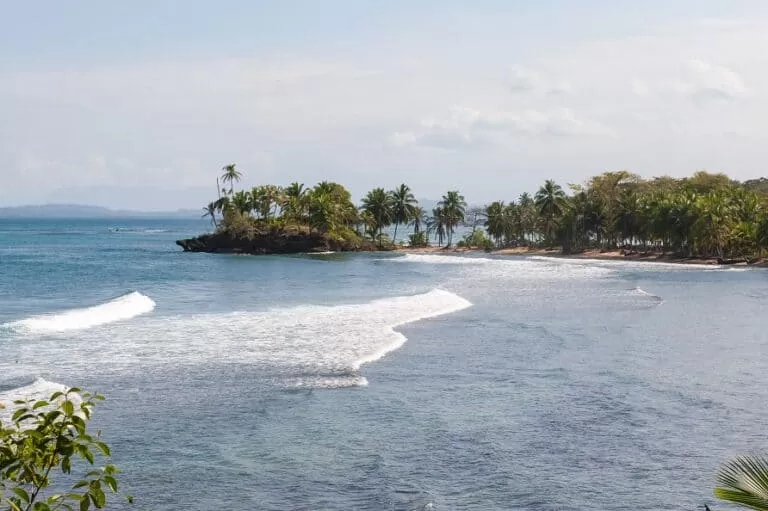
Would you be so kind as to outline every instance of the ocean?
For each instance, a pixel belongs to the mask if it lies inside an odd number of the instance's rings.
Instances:
[[[259,257],[183,253],[173,241],[208,229],[202,220],[0,220],[0,400],[46,395],[61,385],[80,387],[106,395],[92,422],[111,446],[126,489],[136,497],[135,510],[660,510],[729,509],[712,498],[715,471],[729,456],[766,450],[767,322],[768,272],[744,268],[476,255],[333,254]]]

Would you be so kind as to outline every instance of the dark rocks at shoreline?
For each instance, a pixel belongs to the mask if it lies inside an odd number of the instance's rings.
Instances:
[[[176,243],[186,252],[226,253],[259,255],[330,252],[372,251],[378,250],[375,244],[366,240],[339,240],[331,237],[324,233],[300,231],[296,230],[288,231],[275,231],[257,233],[251,236],[243,237],[234,236],[225,230],[210,234],[206,234],[193,238],[177,240]]]

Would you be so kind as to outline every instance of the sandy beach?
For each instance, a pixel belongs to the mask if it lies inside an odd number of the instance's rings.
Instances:
[[[761,259],[750,262],[741,261],[724,263],[715,258],[685,258],[673,254],[653,253],[626,253],[621,250],[604,251],[599,249],[589,249],[577,254],[563,254],[559,248],[553,248],[549,249],[526,247],[504,248],[487,252],[482,249],[431,247],[400,247],[394,250],[402,253],[435,254],[485,253],[491,255],[520,256],[527,256],[534,255],[574,259],[622,260],[655,263],[699,264],[704,265],[718,265],[764,267],[768,267],[768,259]]]

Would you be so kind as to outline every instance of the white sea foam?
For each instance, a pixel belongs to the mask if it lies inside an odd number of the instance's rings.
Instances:
[[[622,268],[647,271],[651,272],[692,270],[695,271],[747,271],[748,268],[711,264],[679,263],[647,260],[649,261],[626,259],[602,259],[554,257],[550,256],[530,256],[528,259],[536,261],[542,261],[566,265],[573,265],[580,266],[591,265],[608,268]]]
[[[35,316],[3,325],[16,331],[34,333],[48,333],[87,329],[92,327],[127,319],[150,312],[155,308],[155,302],[150,298],[138,292],[132,292],[105,303],[87,308],[75,309],[58,313]]]
[[[55,392],[66,392],[69,388],[59,383],[50,382],[42,378],[37,378],[34,382],[28,385],[6,391],[0,392],[0,421],[4,420],[8,421],[18,406],[13,402],[18,400],[29,401],[33,401],[48,400]]]
[[[651,298],[658,301],[662,301],[664,299],[663,298],[657,295],[648,292],[639,287],[635,287],[630,291],[634,294],[640,296]]]
[[[470,302],[452,292],[437,289],[421,294],[380,299],[366,303],[328,306],[304,306],[247,312],[186,315],[166,317],[149,316],[139,321],[115,323],[102,328],[80,331],[71,336],[64,334],[54,343],[47,343],[43,351],[34,343],[19,343],[19,366],[28,371],[53,371],[64,366],[68,372],[91,372],[95,370],[130,372],[161,365],[177,368],[218,364],[243,364],[263,368],[265,376],[290,386],[308,387],[359,386],[366,382],[358,372],[362,365],[377,360],[403,345],[407,339],[394,329],[399,325],[446,314],[471,306]]]
[[[34,382],[28,385],[6,391],[0,392],[0,403],[7,407],[16,400],[41,400],[48,399],[54,392],[65,392],[69,389],[61,384],[48,381],[42,378],[37,378]]]
[[[609,268],[589,264],[573,265],[558,264],[561,259],[545,257],[539,259],[515,257],[484,257],[453,255],[423,254],[406,254],[402,256],[385,258],[380,261],[399,263],[409,263],[429,265],[455,265],[472,272],[473,275],[480,275],[484,272],[489,278],[500,279],[557,280],[579,278],[598,278],[611,275],[615,272]]]
[[[287,386],[298,389],[303,388],[330,389],[353,387],[364,387],[369,385],[368,379],[360,375],[349,375],[351,376],[333,377],[313,376],[301,377],[288,382]]]
[[[413,254],[409,253],[404,255],[385,259],[384,261],[414,263],[443,264],[468,265],[480,265],[499,261],[497,259],[493,259],[481,257],[463,256],[432,254]]]

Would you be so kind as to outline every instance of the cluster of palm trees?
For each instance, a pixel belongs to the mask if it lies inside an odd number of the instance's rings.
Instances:
[[[672,252],[685,256],[728,257],[745,257],[762,252],[768,245],[768,196],[755,190],[749,183],[739,183],[722,174],[699,172],[688,178],[678,179],[663,177],[646,180],[624,171],[606,173],[593,177],[584,185],[569,185],[570,194],[552,180],[546,181],[532,198],[524,193],[515,203],[494,202],[486,207],[486,230],[498,246],[513,244],[541,244],[562,246],[565,253],[590,247],[609,249],[620,247]]]
[[[295,182],[285,187],[270,185],[256,186],[249,190],[234,191],[234,184],[240,181],[242,175],[234,163],[223,167],[223,174],[217,179],[218,199],[210,203],[204,209],[203,217],[209,217],[216,228],[229,226],[235,222],[251,221],[256,225],[284,225],[304,226],[323,232],[337,233],[348,229],[357,222],[357,209],[351,199],[350,193],[340,184],[324,181],[311,188]]]
[[[256,225],[305,226],[323,232],[353,232],[377,241],[381,245],[397,242],[398,231],[401,226],[412,226],[411,245],[426,245],[432,234],[441,246],[446,240],[449,246],[452,242],[456,227],[464,222],[467,204],[463,196],[456,191],[447,192],[429,217],[419,204],[410,188],[405,183],[388,192],[383,188],[374,188],[364,197],[359,208],[354,205],[349,192],[340,184],[324,181],[311,188],[296,182],[284,187],[269,185],[256,186],[248,190],[235,190],[235,184],[241,180],[242,174],[235,164],[223,166],[221,176],[217,177],[217,189],[218,199],[209,203],[204,209],[204,217],[210,218],[215,228],[229,228],[234,223],[250,222]],[[393,226],[394,230],[391,240],[384,231]]]
[[[399,225],[413,225],[413,233],[410,237],[410,245],[428,245],[429,236],[433,233],[440,246],[446,238],[449,247],[452,242],[453,234],[457,226],[464,222],[467,204],[463,196],[457,191],[448,191],[429,217],[419,204],[409,187],[405,183],[400,186],[388,192],[381,188],[372,189],[362,200],[360,220],[366,234],[378,240],[379,244],[383,243],[384,230],[394,225],[394,230],[391,242],[396,244]]]

